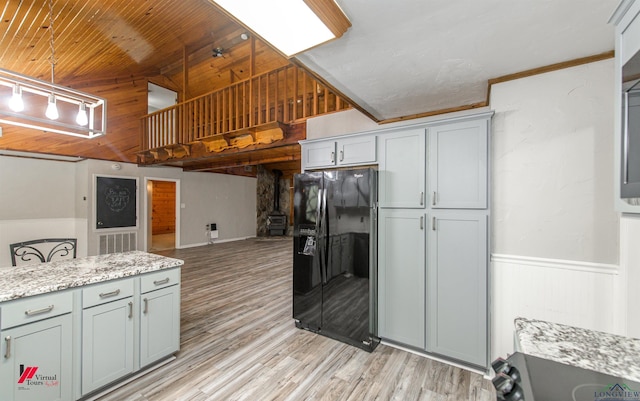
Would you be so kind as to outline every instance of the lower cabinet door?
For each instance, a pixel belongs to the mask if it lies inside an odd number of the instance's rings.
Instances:
[[[176,285],[147,293],[141,295],[140,346],[140,365],[142,367],[169,355],[179,350],[180,331],[180,285]]]
[[[132,372],[134,367],[134,328],[133,301],[130,297],[124,299],[88,308],[83,310],[82,359],[82,395],[86,394],[112,382]]]
[[[487,349],[487,217],[486,213],[471,211],[433,211],[429,233],[429,258],[427,278],[428,286],[428,320],[427,351],[445,356],[482,367],[486,367],[488,362]]]
[[[378,299],[379,337],[424,350],[425,344],[425,214],[423,210],[414,209],[379,209],[378,236],[378,279]]]
[[[69,401],[72,397],[72,322],[71,313],[1,331],[2,344],[1,348],[2,352],[0,367],[0,399],[15,401]]]

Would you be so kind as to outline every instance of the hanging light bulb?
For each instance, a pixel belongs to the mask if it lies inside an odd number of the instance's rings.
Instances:
[[[13,85],[13,93],[11,98],[9,101],[9,107],[15,112],[20,112],[24,110],[24,103],[22,97],[22,90],[18,84]]]
[[[81,102],[79,106],[79,110],[76,119],[76,123],[79,125],[84,126],[88,124],[88,118],[86,110],[86,106],[84,102]]]
[[[48,105],[45,113],[46,117],[52,120],[56,120],[59,116],[56,104],[56,100],[54,95],[50,94],[48,98]]]

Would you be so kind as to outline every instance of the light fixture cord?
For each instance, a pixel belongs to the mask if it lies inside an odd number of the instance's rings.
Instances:
[[[49,13],[50,19],[49,23],[50,39],[50,44],[51,54],[50,58],[51,70],[51,84],[55,83],[54,79],[55,79],[54,73],[55,69],[56,61],[55,55],[54,40],[54,28],[53,5],[53,0],[49,0]]]

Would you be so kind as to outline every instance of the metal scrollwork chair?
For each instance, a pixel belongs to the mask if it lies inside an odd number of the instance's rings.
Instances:
[[[54,259],[72,258],[76,258],[76,251],[77,239],[73,238],[65,238],[61,239],[53,238],[51,239],[40,239],[10,244],[10,251],[13,266],[17,266],[18,261],[22,264],[31,263],[36,263],[49,262]]]

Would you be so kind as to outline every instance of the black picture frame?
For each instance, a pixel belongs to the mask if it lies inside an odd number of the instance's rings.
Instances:
[[[137,227],[137,178],[125,178],[102,176],[96,176],[96,191],[95,195],[96,209],[96,229],[102,229],[132,227]]]

